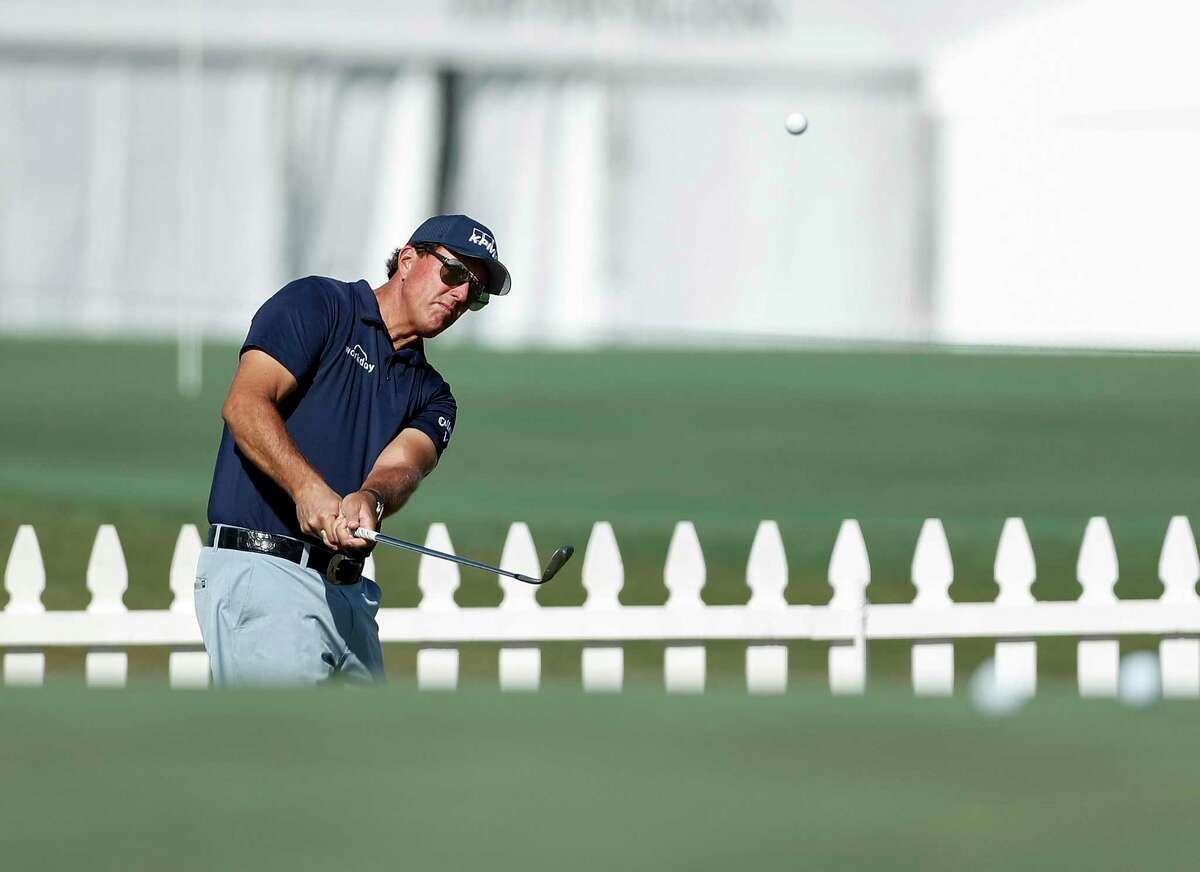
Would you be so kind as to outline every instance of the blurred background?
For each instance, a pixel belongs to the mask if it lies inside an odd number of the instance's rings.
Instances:
[[[424,2],[269,0],[0,0],[0,466],[0,557],[20,523],[37,524],[49,572],[48,607],[81,608],[87,556],[97,523],[117,522],[130,566],[129,607],[165,606],[167,565],[180,522],[202,524],[224,392],[251,314],[289,279],[313,273],[383,283],[385,259],[429,213],[462,210],[491,225],[514,281],[512,294],[465,318],[430,351],[458,395],[463,418],[439,471],[388,531],[420,540],[430,520],[446,521],[460,552],[496,560],[509,521],[527,520],[544,555],[561,540],[584,544],[592,521],[612,520],[627,564],[625,602],[663,602],[662,563],[674,521],[695,519],[709,565],[708,602],[745,602],[744,562],[759,519],[779,520],[792,566],[791,601],[826,601],[825,567],[840,518],[859,517],[871,551],[875,600],[911,599],[907,565],[923,517],[944,517],[956,559],[958,599],[992,597],[991,560],[1004,517],[1025,516],[1038,554],[1041,597],[1075,597],[1074,560],[1086,518],[1103,513],[1114,523],[1125,595],[1156,596],[1155,559],[1169,517],[1195,509],[1200,266],[1192,241],[1200,200],[1200,64],[1190,46],[1200,13],[1170,0],[982,0],[969,4],[912,0],[444,0]],[[414,560],[379,556],[389,606],[415,604]],[[547,604],[583,601],[576,564],[539,597]],[[463,578],[464,605],[499,601],[494,579]],[[1072,644],[1042,647],[1052,667],[1071,672]],[[549,657],[548,674],[577,675],[577,651]],[[809,116],[808,132],[789,137],[782,122],[794,110]],[[821,656],[800,651],[792,668],[821,674]],[[394,673],[404,678],[412,652],[394,651]],[[735,645],[712,668],[741,669]],[[650,676],[661,657],[649,645],[640,661]],[[493,653],[482,651],[474,668],[494,673]]]
[[[634,341],[832,337],[979,343],[1188,348],[1197,340],[1197,263],[1187,250],[1200,199],[1198,69],[1185,42],[1198,20],[1180,3],[1079,0],[890,3],[883,0],[661,0],[446,0],[430,3],[193,0],[4,3],[1,33],[0,306],[5,330],[161,335],[180,329],[237,340],[265,292],[311,272],[381,282],[385,257],[430,212],[467,210],[493,225],[520,289],[505,305],[465,324],[446,340],[516,346]],[[795,109],[809,114],[813,128],[799,141],[782,133],[782,118]]]

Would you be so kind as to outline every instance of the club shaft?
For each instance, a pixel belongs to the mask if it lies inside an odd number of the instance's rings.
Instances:
[[[444,559],[469,567],[491,572],[526,582],[528,577],[517,573],[513,573],[491,565],[428,548],[420,545],[379,533],[359,528],[355,533],[357,536],[415,552],[428,556]]]

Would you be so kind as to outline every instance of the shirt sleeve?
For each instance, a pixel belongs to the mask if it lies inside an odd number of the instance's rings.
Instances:
[[[453,432],[457,413],[457,406],[448,384],[444,382],[431,397],[429,401],[413,419],[406,424],[405,429],[413,428],[425,433],[434,442],[439,458],[447,446]]]
[[[262,350],[283,365],[299,381],[314,371],[320,361],[326,341],[336,321],[336,299],[320,283],[309,280],[298,280],[288,284],[264,303],[253,317],[249,331],[240,353],[253,349]]]

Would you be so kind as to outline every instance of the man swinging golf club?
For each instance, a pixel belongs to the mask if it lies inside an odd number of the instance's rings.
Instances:
[[[388,281],[374,290],[364,279],[351,283],[316,276],[293,281],[268,300],[254,315],[222,413],[225,423],[216,462],[208,509],[210,527],[197,569],[195,606],[217,684],[317,684],[335,677],[361,681],[381,680],[384,668],[375,617],[380,603],[380,586],[362,576],[363,562],[383,518],[401,508],[437,464],[453,433],[457,409],[450,387],[426,359],[423,342],[449,328],[468,310],[478,310],[510,289],[510,274],[499,260],[494,236],[486,226],[464,215],[445,215],[427,219],[387,261]]]

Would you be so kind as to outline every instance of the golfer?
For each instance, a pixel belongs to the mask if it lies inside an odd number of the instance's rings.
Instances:
[[[370,543],[352,534],[357,527],[377,530],[383,518],[401,508],[434,468],[452,436],[458,407],[449,386],[426,358],[423,341],[444,332],[468,310],[483,309],[490,296],[509,292],[510,274],[498,259],[493,233],[484,225],[464,215],[443,215],[426,220],[387,262],[388,281],[374,290],[366,280],[349,283],[322,277],[299,278],[271,297],[254,315],[222,413],[225,425],[217,455],[208,508],[210,528],[198,563],[195,597],[197,615],[216,684],[318,684],[337,678],[366,682],[383,680],[383,664],[376,620],[381,588],[361,574]]]

